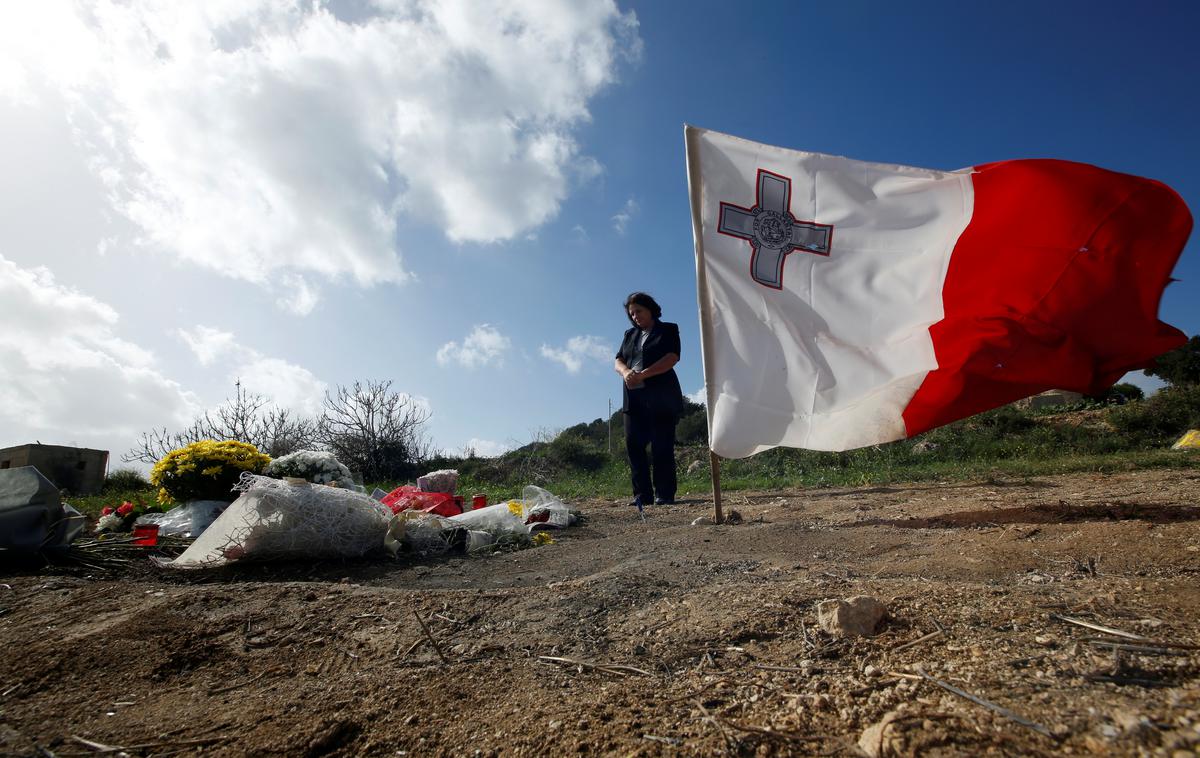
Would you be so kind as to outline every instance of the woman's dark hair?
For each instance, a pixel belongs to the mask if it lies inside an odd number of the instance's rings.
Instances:
[[[656,321],[660,319],[662,314],[662,309],[652,296],[643,292],[633,292],[626,299],[624,307],[625,312],[631,323],[634,323],[633,319],[627,315],[630,305],[636,304],[649,310],[652,316]]]

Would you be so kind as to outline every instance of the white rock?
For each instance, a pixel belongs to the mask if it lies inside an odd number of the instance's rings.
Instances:
[[[893,724],[899,717],[899,711],[890,711],[880,721],[864,730],[858,742],[858,747],[870,758],[883,758],[887,756],[898,755],[901,747],[894,733]]]
[[[1143,715],[1133,710],[1119,709],[1112,714],[1112,719],[1125,735],[1142,736],[1153,731],[1153,724]]]
[[[818,604],[818,622],[823,629],[835,637],[860,636],[872,636],[887,612],[886,607],[878,600],[869,596],[855,596],[845,600],[827,600]]]

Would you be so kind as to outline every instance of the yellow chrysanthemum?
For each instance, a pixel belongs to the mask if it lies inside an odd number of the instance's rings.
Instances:
[[[164,504],[197,499],[228,499],[232,487],[244,471],[260,473],[270,461],[270,457],[262,453],[253,445],[235,441],[202,440],[170,452],[154,465],[150,478],[151,483],[159,488],[158,500]]]

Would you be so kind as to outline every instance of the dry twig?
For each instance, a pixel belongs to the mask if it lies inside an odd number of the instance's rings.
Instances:
[[[723,738],[727,754],[733,754],[737,744],[725,730],[721,722],[710,714],[703,704],[698,699],[693,701],[702,713],[705,720],[709,721]]]
[[[917,638],[906,643],[901,644],[892,648],[890,652],[898,652],[918,645],[944,635],[944,630],[940,628],[934,631]]]
[[[678,738],[660,736],[649,734],[643,734],[641,739],[658,742],[674,746],[678,746],[682,744],[682,740]]]
[[[1110,683],[1122,685],[1134,685],[1146,687],[1160,687],[1167,686],[1166,682],[1144,678],[1090,673],[1082,675],[1087,681]]]
[[[1176,643],[1145,639],[1142,645],[1155,648],[1166,648],[1182,650],[1200,650],[1200,645],[1196,645],[1184,643]],[[1111,645],[1116,644],[1115,641],[1104,638],[1092,637],[1085,637],[1080,641],[1093,644],[1100,643],[1107,645]],[[1138,646],[1136,643],[1132,646]]]
[[[718,719],[725,725],[737,731],[762,735],[774,739],[786,741],[807,742],[823,741],[831,738],[827,735],[804,735],[794,732],[785,732],[765,728],[739,724],[727,718]]]
[[[174,740],[125,746],[116,746],[85,739],[76,735],[69,735],[70,739],[98,753],[123,753],[131,751],[165,747],[180,747],[197,746],[225,742],[228,738],[223,736],[218,737],[184,740]]]
[[[414,641],[403,653],[398,656],[397,660],[402,660],[412,653],[415,649],[426,641],[423,637]]]
[[[1083,620],[1052,613],[1048,617],[1065,623],[1072,624],[1103,633],[1134,640],[1144,641],[1149,638],[1129,632],[1088,622]]]
[[[727,683],[730,681],[724,678],[720,678],[709,683],[692,693],[676,698],[665,701],[667,703],[674,703],[696,698],[710,689],[722,683]]]
[[[1095,647],[1141,655],[1178,656],[1188,656],[1189,652],[1174,646],[1169,645],[1147,644],[1143,645],[1139,644],[1121,643],[1113,641],[1092,639],[1088,641],[1091,646]]]
[[[1045,726],[1029,720],[1010,710],[930,676],[918,668],[917,673],[930,682],[945,690],[984,707],[998,714],[1049,738],[1056,739],[1055,735]]]
[[[449,664],[450,662],[441,647],[431,633],[425,622],[414,608],[413,613],[425,635],[428,640],[434,648],[443,663]]]
[[[762,670],[783,672],[804,673],[820,673],[820,671],[810,668],[792,667],[772,665],[762,664],[753,664],[751,668]]]
[[[601,664],[569,658],[556,656],[538,656],[538,660],[558,664],[563,664],[605,672],[623,676],[629,673],[634,673],[645,676],[653,676],[650,672],[630,666],[621,664]]]
[[[212,696],[225,693],[251,684],[263,678],[266,674],[265,671],[252,678],[244,681],[223,687],[209,690],[208,695]]]

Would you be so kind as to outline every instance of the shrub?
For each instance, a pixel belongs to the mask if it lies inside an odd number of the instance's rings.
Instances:
[[[101,493],[106,494],[117,492],[132,491],[148,489],[152,486],[142,473],[134,469],[123,468],[110,471],[105,478]]]
[[[693,404],[697,410],[690,410],[681,417],[676,428],[676,435],[677,443],[681,445],[708,445],[708,429],[707,414],[703,406]]]
[[[170,452],[155,465],[149,481],[159,488],[158,501],[164,504],[197,500],[230,500],[232,488],[243,472],[261,473],[271,458],[259,452],[255,446],[237,441],[224,441],[202,440]]]
[[[546,454],[552,464],[557,468],[576,468],[586,471],[593,471],[602,467],[607,457],[603,449],[597,445],[580,436],[565,434],[561,434],[546,447]]]
[[[1113,398],[1118,394],[1122,399],[1120,402],[1125,402],[1145,399],[1145,392],[1139,387],[1130,383],[1123,382],[1112,385],[1105,398]]]
[[[1125,405],[1113,410],[1109,418],[1114,427],[1134,441],[1146,444],[1162,444],[1170,442],[1189,429],[1200,427],[1200,385],[1176,385],[1164,389],[1144,401]]]

